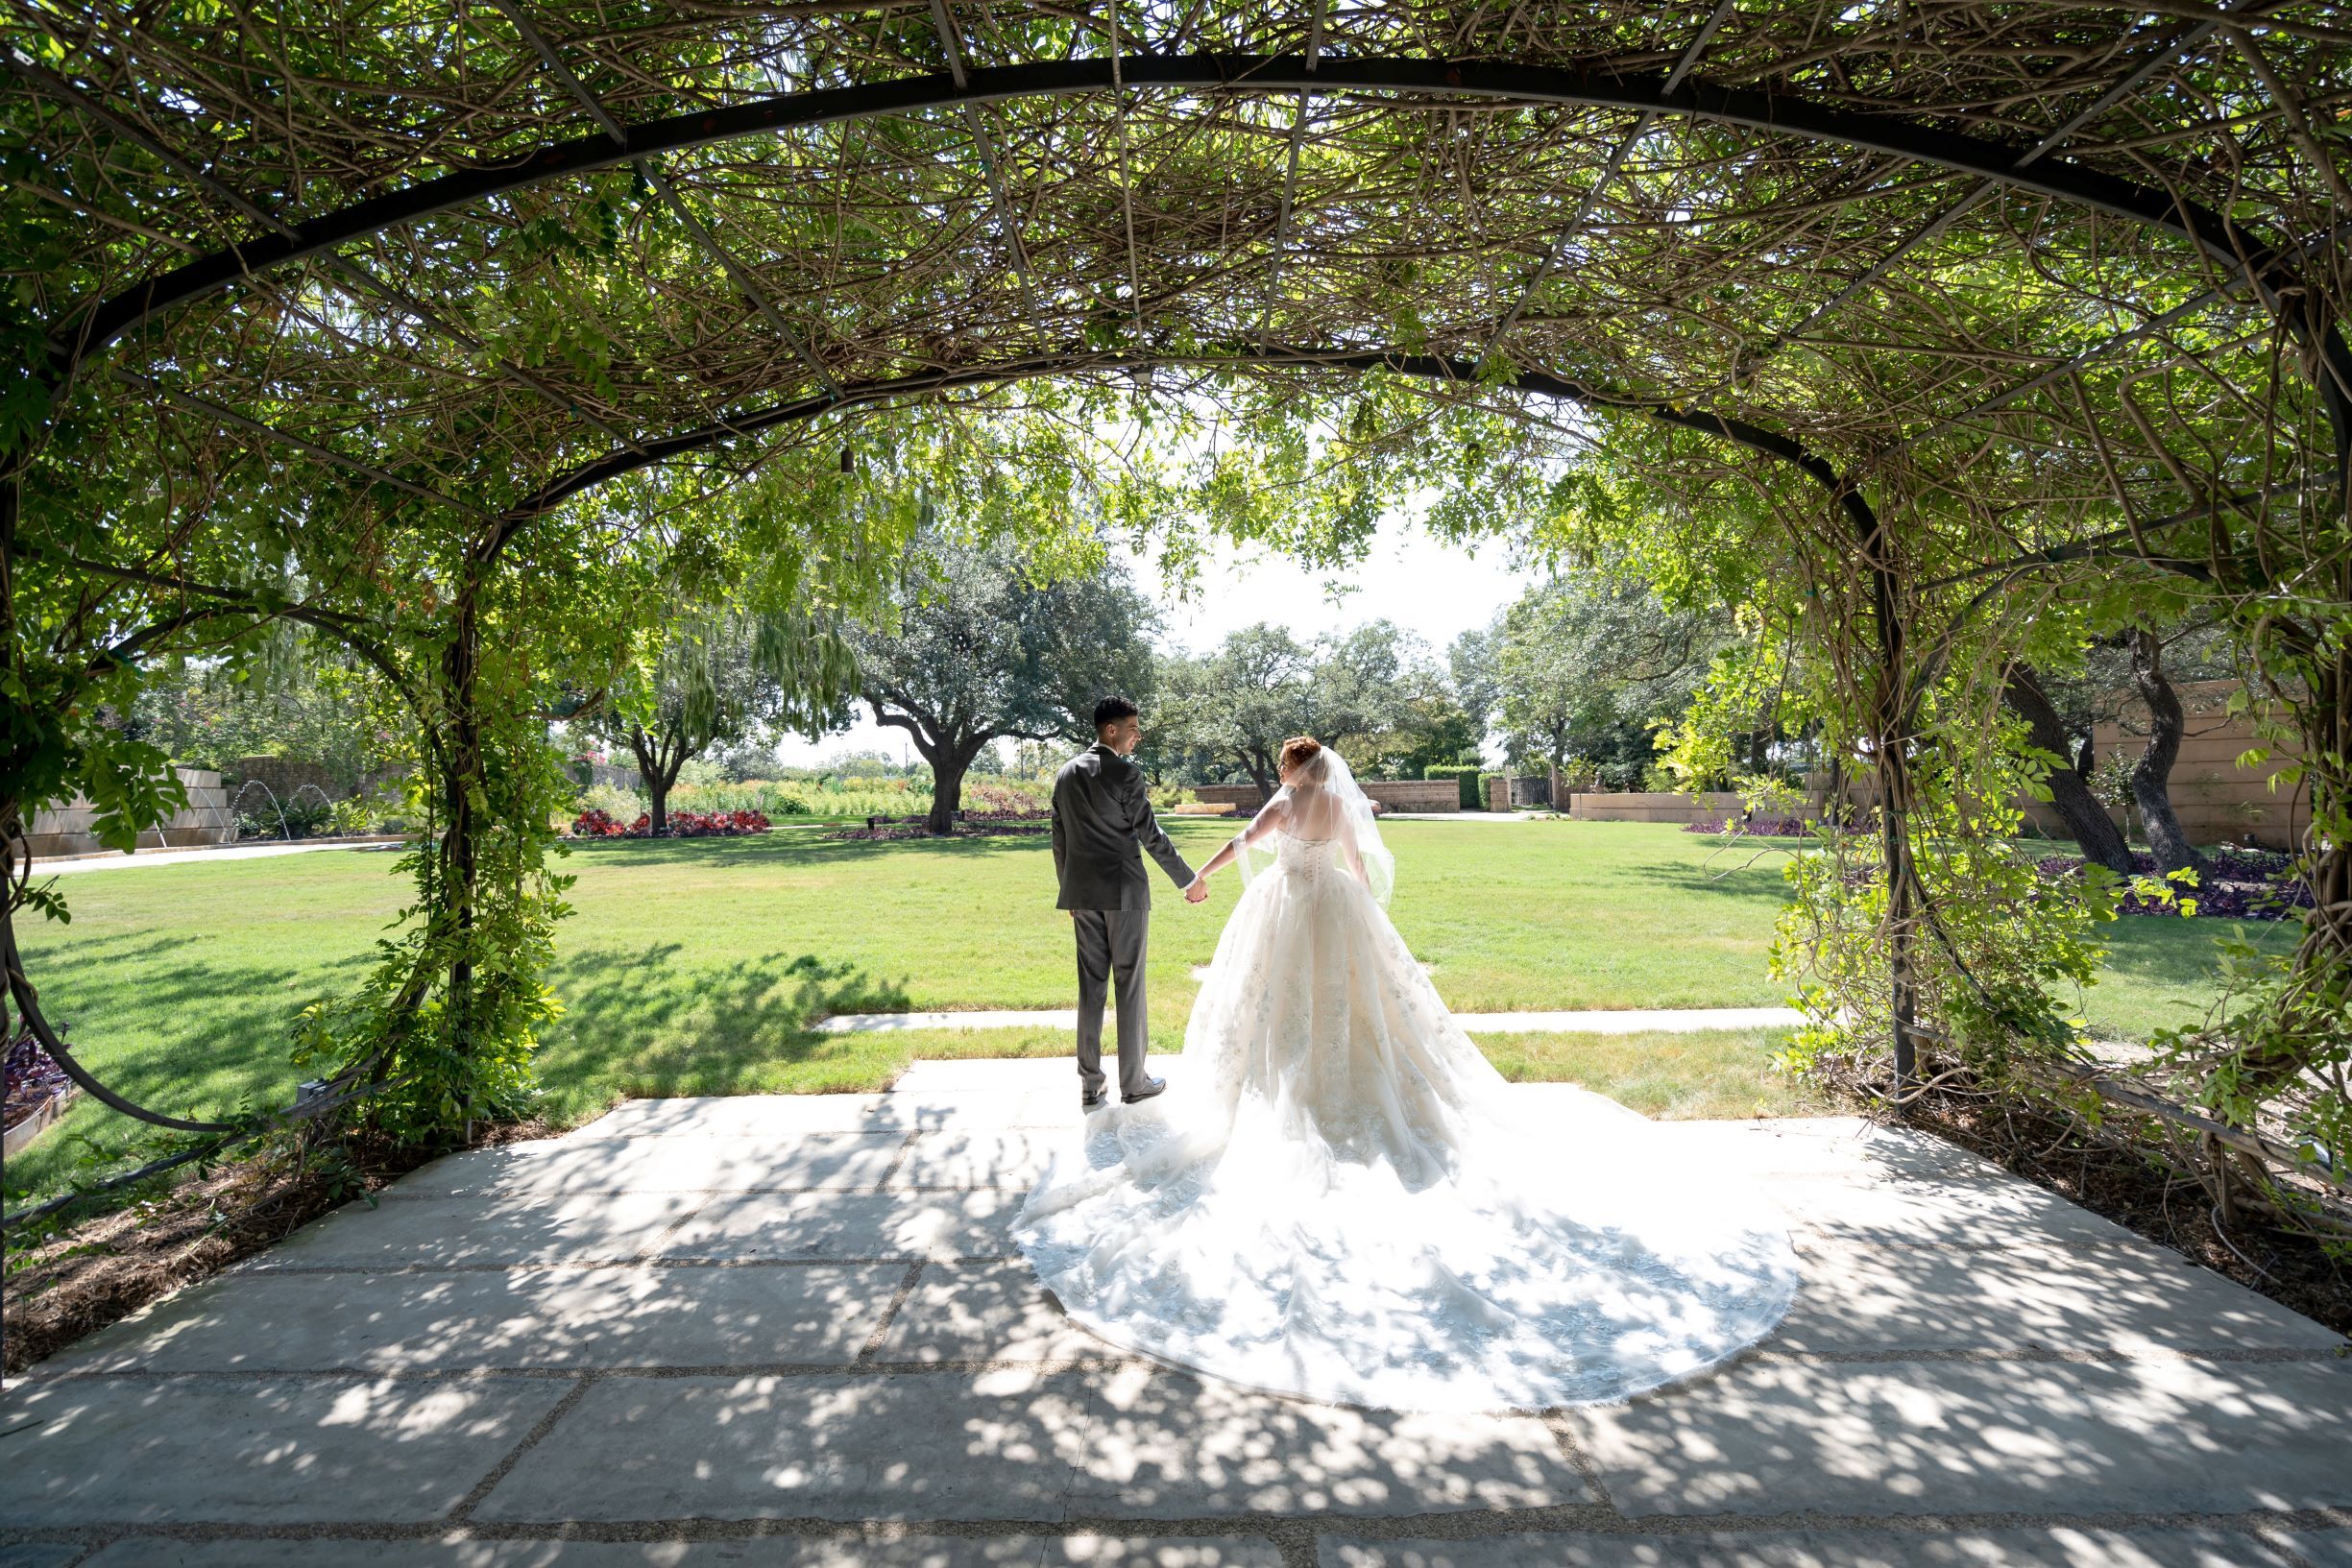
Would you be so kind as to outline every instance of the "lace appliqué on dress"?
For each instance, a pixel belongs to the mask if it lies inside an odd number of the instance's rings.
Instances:
[[[1248,886],[1223,934],[1164,1097],[1098,1112],[1032,1191],[1015,1234],[1027,1257],[1075,1319],[1111,1342],[1256,1388],[1407,1411],[1537,1409],[1619,1400],[1714,1365],[1768,1334],[1793,1300],[1798,1274],[1783,1222],[1727,1174],[1692,1170],[1660,1144],[1647,1121],[1597,1095],[1547,1089],[1535,1120],[1457,1025],[1390,921],[1331,843],[1282,836],[1272,874]]]

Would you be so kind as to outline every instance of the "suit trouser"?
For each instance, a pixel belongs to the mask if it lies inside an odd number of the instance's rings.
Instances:
[[[1101,1094],[1104,1084],[1101,1050],[1106,982],[1116,976],[1119,1085],[1123,1096],[1138,1093],[1145,1087],[1148,1030],[1145,977],[1149,909],[1087,910],[1071,910],[1076,936],[1079,982],[1077,1028],[1078,1067],[1086,1095]]]

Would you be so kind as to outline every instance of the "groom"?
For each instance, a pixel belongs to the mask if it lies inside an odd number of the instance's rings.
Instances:
[[[1163,1092],[1166,1081],[1145,1075],[1148,1031],[1144,980],[1151,888],[1137,847],[1145,847],[1193,904],[1206,898],[1206,889],[1159,827],[1151,809],[1144,772],[1128,759],[1142,738],[1138,711],[1131,700],[1104,697],[1094,710],[1097,742],[1059,769],[1054,790],[1052,838],[1059,889],[1057,907],[1070,912],[1075,927],[1079,976],[1077,1047],[1084,1110],[1105,1103],[1101,1041],[1106,980],[1116,977],[1120,1091],[1129,1104]]]

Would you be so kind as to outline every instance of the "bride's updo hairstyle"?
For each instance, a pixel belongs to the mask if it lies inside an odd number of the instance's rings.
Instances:
[[[1285,740],[1279,754],[1278,772],[1288,774],[1297,769],[1301,771],[1302,783],[1321,784],[1324,770],[1320,760],[1323,747],[1312,736],[1298,736]]]

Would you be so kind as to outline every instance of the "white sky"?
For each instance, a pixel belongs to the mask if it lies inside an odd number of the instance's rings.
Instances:
[[[1420,637],[1440,659],[1460,632],[1485,624],[1536,578],[1536,572],[1514,569],[1506,542],[1490,542],[1474,552],[1431,539],[1412,520],[1393,516],[1385,520],[1369,558],[1337,584],[1286,559],[1256,553],[1204,565],[1195,594],[1180,604],[1162,597],[1156,560],[1126,558],[1135,587],[1159,601],[1165,619],[1161,641],[1169,650],[1203,651],[1241,627],[1262,622],[1284,626],[1302,639],[1385,618]],[[872,750],[912,757],[905,731],[877,727],[861,705],[860,724],[813,744],[789,736],[777,748],[786,765],[810,765],[846,751]]]

